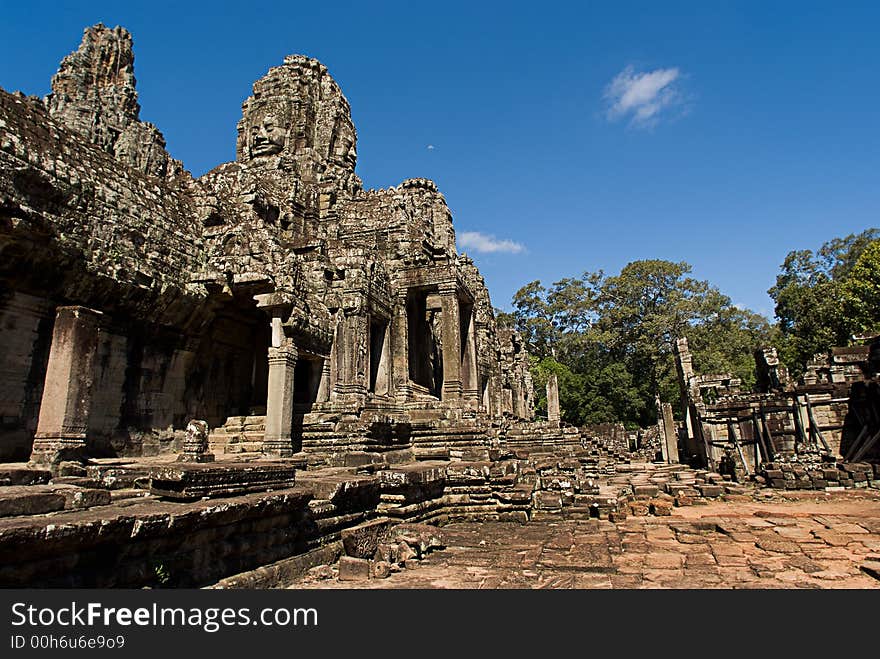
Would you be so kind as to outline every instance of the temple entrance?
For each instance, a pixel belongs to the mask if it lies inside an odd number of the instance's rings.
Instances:
[[[265,314],[257,310],[251,298],[237,299],[219,311],[200,342],[194,365],[188,380],[187,392],[188,406],[195,418],[204,418],[212,428],[220,425],[230,416],[265,415],[268,381],[268,349],[271,339],[269,323]]]
[[[430,395],[440,398],[443,384],[443,369],[441,331],[442,312],[439,295],[425,291],[411,290],[407,300],[409,375],[410,379],[414,384],[425,388]]]
[[[311,355],[300,353],[294,371],[294,411],[301,414],[309,412],[318,399],[318,394],[322,375],[323,359]]]
[[[387,320],[371,318],[370,325],[370,350],[369,391],[374,394],[385,395],[389,394],[389,370],[390,354],[388,324]]]

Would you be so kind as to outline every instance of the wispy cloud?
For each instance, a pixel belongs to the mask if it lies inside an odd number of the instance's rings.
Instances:
[[[432,144],[428,144],[426,147],[427,150],[434,150],[435,148],[436,147]]]
[[[678,68],[666,68],[643,72],[637,72],[632,66],[628,66],[615,77],[605,89],[603,96],[607,106],[606,117],[610,122],[629,117],[629,125],[635,128],[649,128],[654,126],[664,117],[675,111],[682,111],[686,109],[685,98],[680,88],[682,73]]]
[[[503,252],[517,254],[524,251],[525,247],[521,244],[508,239],[497,239],[493,236],[483,234],[479,232],[463,232],[458,235],[458,243],[460,247],[483,253],[490,253]]]

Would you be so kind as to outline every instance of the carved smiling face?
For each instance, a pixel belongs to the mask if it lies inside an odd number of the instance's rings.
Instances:
[[[252,158],[276,154],[281,152],[284,148],[288,127],[285,120],[273,111],[267,111],[256,116],[250,125],[248,140],[249,154]]]

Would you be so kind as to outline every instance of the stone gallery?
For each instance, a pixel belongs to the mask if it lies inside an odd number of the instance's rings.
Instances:
[[[131,35],[99,25],[86,29],[80,48],[62,61],[46,99],[0,91],[0,586],[216,586],[445,585],[430,570],[466,565],[475,550],[494,557],[483,581],[453,586],[517,586],[878,585],[876,551],[880,550],[878,341],[817,363],[806,384],[788,383],[769,350],[759,355],[764,392],[742,395],[728,376],[694,376],[684,338],[677,353],[686,422],[677,428],[670,406],[658,402],[659,426],[634,434],[615,426],[576,429],[561,423],[555,376],[547,383],[548,418],[536,419],[528,356],[517,333],[497,325],[486,284],[472,261],[457,251],[451,213],[433,181],[414,177],[388,189],[365,190],[356,174],[356,134],[347,100],[322,63],[291,55],[255,83],[237,126],[236,158],[197,179],[168,154],[158,127],[140,121]],[[805,526],[816,556],[798,544],[772,545],[790,497],[832,495],[838,506]],[[624,553],[627,533],[640,534],[646,555],[659,528],[668,531],[665,565],[633,570]],[[777,522],[752,525],[755,501],[779,508]],[[682,512],[702,502],[722,521],[707,526]],[[700,537],[701,559],[688,561],[688,536]],[[529,548],[529,560],[512,560],[510,542]]]

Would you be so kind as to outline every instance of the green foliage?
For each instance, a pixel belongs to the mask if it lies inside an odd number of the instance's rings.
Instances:
[[[844,302],[852,331],[859,334],[875,334],[880,333],[880,240],[874,240],[866,246],[852,268],[842,286]]]
[[[690,339],[696,366],[713,371],[730,371],[747,382],[754,382],[753,351],[770,338],[770,325],[761,316],[732,307],[729,299],[707,283],[690,277],[690,265],[659,260],[630,262],[617,276],[607,277],[601,271],[555,282],[548,290],[537,280],[520,289],[513,299],[516,328],[524,335],[529,351],[538,358],[533,369],[539,408],[543,402],[543,387],[550,372],[558,374],[563,420],[576,425],[617,421],[632,425],[648,425],[656,419],[654,396],[659,393],[664,400],[677,400],[679,395],[672,355],[675,340],[684,335]]]
[[[776,343],[781,358],[795,378],[803,373],[807,363],[815,354],[828,351],[832,346],[849,344],[853,332],[863,331],[876,324],[877,307],[872,305],[872,278],[876,278],[876,247],[868,248],[876,243],[880,233],[875,229],[869,229],[861,233],[831,240],[814,253],[809,250],[792,251],[786,256],[775,284],[768,292],[775,301],[779,332]],[[868,254],[864,262],[860,260],[864,252]]]
[[[159,587],[165,587],[169,585],[171,581],[171,576],[167,567],[162,562],[153,562],[152,567],[153,567],[154,577],[156,582]]]

